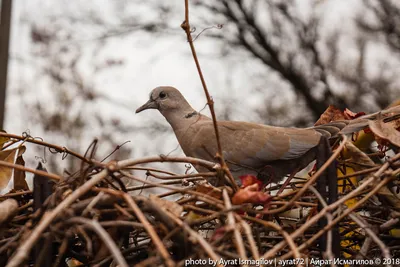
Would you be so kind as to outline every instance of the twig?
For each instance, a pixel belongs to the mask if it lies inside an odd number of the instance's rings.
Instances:
[[[197,173],[181,175],[167,176],[162,176],[149,173],[147,174],[157,179],[164,180],[172,180],[189,178],[202,177],[212,177],[216,176],[217,173],[215,172],[208,172],[204,173]]]
[[[342,142],[332,155],[310,179],[304,184],[302,188],[298,190],[295,196],[288,202],[284,205],[283,206],[273,210],[269,210],[262,213],[266,214],[276,214],[281,212],[292,206],[295,202],[298,199],[308,190],[308,186],[309,186],[314,183],[317,179],[326,169],[338,156],[343,149],[347,140],[347,136],[343,136],[343,138]]]
[[[12,193],[8,193],[0,196],[0,199],[5,198],[10,198],[23,195],[28,195],[32,194],[32,191],[30,190],[25,190],[27,191],[23,191]]]
[[[332,251],[332,231],[331,229],[328,231],[326,243],[327,241],[325,255],[331,262],[331,267],[334,267],[334,255]],[[324,199],[318,191],[317,189],[310,185],[309,188],[309,190],[313,192],[316,196],[323,207],[327,207],[328,206]],[[325,216],[327,219],[328,224],[330,224],[332,223],[333,217],[331,213],[329,212],[328,211],[325,215]]]
[[[193,195],[201,197],[215,203],[217,205],[221,203],[222,204],[222,201],[213,197],[194,191],[189,188],[187,188],[175,187],[163,184],[153,182],[141,179],[129,174],[129,173],[122,171],[120,171],[123,175],[129,178],[146,184],[158,186],[159,188],[163,188],[183,193],[189,193]],[[220,207],[223,207],[221,204]]]
[[[178,180],[173,180],[166,182],[159,183],[152,185],[141,185],[137,186],[127,187],[126,190],[129,191],[141,190],[151,188],[158,187],[158,185],[168,185],[181,184],[182,186],[182,180],[180,179]],[[190,182],[199,181],[203,181],[206,179],[202,178],[189,178],[185,181]]]
[[[119,265],[120,266],[124,267],[128,267],[128,265],[117,246],[111,237],[104,229],[99,223],[99,222],[95,220],[91,220],[80,217],[77,217],[67,220],[73,223],[79,223],[84,224],[88,226],[94,230],[99,236],[112,254],[113,254],[114,258]]]
[[[355,222],[363,229],[364,229],[371,239],[378,245],[382,252],[383,256],[383,258],[390,259],[392,258],[390,251],[385,245],[377,236],[371,229],[367,224],[360,216],[353,212],[348,215],[351,219]],[[393,265],[389,264],[387,266],[389,267]]]
[[[377,184],[369,194],[364,197],[350,208],[348,209],[341,215],[332,221],[332,223],[327,225],[321,230],[313,235],[314,236],[302,244],[299,248],[300,250],[304,249],[318,238],[321,236],[328,230],[343,219],[344,218],[364,203],[373,195],[377,192],[385,185],[390,181],[388,180],[384,181],[381,181],[378,185]],[[329,210],[332,209],[332,206],[337,206],[336,202],[328,206],[327,206],[325,211],[325,207],[319,214],[317,214],[320,219],[320,215],[324,210],[324,213]],[[368,184],[373,182],[375,177],[371,177],[368,181],[364,182]],[[355,194],[352,194],[352,195],[353,196],[348,198],[344,201],[337,204],[342,204],[346,201],[354,197]],[[291,256],[291,252],[285,254],[283,258],[286,258]],[[296,235],[298,234],[297,232]]]
[[[222,168],[227,175],[234,190],[236,192],[239,188],[230,172],[228,167],[226,163],[222,152],[222,148],[220,140],[218,126],[215,113],[214,106],[214,102],[210,96],[207,87],[200,65],[196,52],[191,34],[189,19],[189,7],[188,0],[185,0],[185,21],[181,24],[181,28],[185,31],[187,38],[188,42],[190,46],[193,58],[195,62],[202,85],[207,99],[207,103],[209,107],[213,122],[216,139],[218,150],[217,157],[219,160]]]
[[[217,170],[219,167],[220,169],[219,164],[212,162],[196,158],[190,157],[183,157],[163,156],[155,156],[151,157],[136,159],[128,159],[117,162],[117,169],[122,169],[130,167],[141,164],[156,162],[174,162],[189,163],[195,165],[199,165],[204,167],[212,171]]]
[[[83,210],[82,215],[82,216],[86,216],[94,207],[103,196],[104,194],[105,193],[101,192],[96,196],[94,197],[87,207]]]
[[[95,175],[88,181],[74,191],[61,202],[56,208],[49,212],[44,214],[44,215],[38,224],[34,229],[30,235],[21,245],[17,250],[14,256],[10,260],[7,265],[7,267],[16,267],[20,266],[29,255],[32,248],[36,241],[54,219],[77,199],[88,191],[99,182],[106,177],[108,173],[108,169],[104,169],[99,173]]]
[[[25,171],[42,176],[44,176],[54,180],[57,181],[61,180],[62,178],[61,176],[43,171],[29,168],[26,167],[18,164],[11,163],[1,160],[0,161],[0,166],[2,166],[6,167],[23,171]]]
[[[277,231],[285,238],[284,244],[286,240],[286,242],[294,254],[296,258],[300,258],[301,256],[299,252],[299,250],[295,244],[293,239],[292,236],[287,233],[283,228],[276,224],[271,222],[266,221],[256,218],[248,216],[243,216],[244,219],[258,223],[264,226],[265,227],[269,227]],[[264,258],[264,256],[261,257]]]
[[[260,258],[259,252],[250,227],[249,224],[242,220],[241,223],[241,225],[244,230],[250,246],[250,249],[255,260],[259,260]]]
[[[231,227],[229,229],[233,230],[234,234],[234,239],[236,247],[241,259],[247,260],[245,249],[243,244],[243,240],[238,228],[236,227],[234,214],[230,210],[227,214],[228,225]],[[222,190],[224,191],[222,193],[225,205],[228,210],[232,208],[232,205],[229,198],[228,194],[226,190]],[[248,265],[243,265],[246,266]]]
[[[141,170],[146,171],[146,173],[151,171],[155,172],[162,173],[174,176],[174,175],[178,175],[178,174],[171,172],[163,170],[153,168],[145,167],[126,167],[126,169],[133,170]]]
[[[161,240],[154,229],[148,221],[142,212],[137,205],[133,200],[131,196],[125,193],[122,193],[124,198],[127,203],[133,210],[135,214],[138,219],[142,224],[149,235],[153,241],[155,245],[164,259],[167,266],[175,266],[174,262],[171,258],[167,250],[163,244]]]
[[[0,226],[2,226],[2,224],[10,220],[10,219],[16,215],[18,206],[18,202],[14,199],[8,199],[0,203]]]
[[[372,184],[386,169],[390,167],[390,164],[400,158],[400,154],[398,154],[390,160],[391,162],[387,162],[381,166],[381,168],[375,173],[371,175],[369,179],[364,182],[357,188],[337,201],[328,206],[323,208],[319,213],[314,216],[305,224],[304,224],[291,234],[292,238],[296,238],[304,232],[308,228],[317,221],[328,212],[338,207],[350,199],[354,198],[356,196],[366,188]],[[387,180],[382,181],[377,185],[366,196],[356,203],[350,208],[345,211],[342,215],[332,221],[332,223],[327,225],[321,230],[313,236],[310,240],[315,240],[346,216],[361,205],[367,200],[374,194],[379,191],[379,189],[389,182],[388,178]],[[276,245],[263,256],[265,258],[269,258],[276,254],[280,250],[285,246],[285,242],[281,242]],[[305,248],[307,244],[304,244],[299,247],[300,251]],[[290,252],[286,254],[285,253],[284,257],[290,257],[292,252]]]
[[[0,132],[0,137],[4,137],[11,138],[27,142],[33,143],[51,148],[55,150],[60,153],[66,153],[71,155],[87,163],[94,163],[93,161],[88,159],[81,155],[73,151],[68,149],[69,148],[59,146],[45,142],[35,139],[34,138],[29,136],[27,137],[11,134]],[[98,161],[96,164],[100,164],[101,165]]]
[[[212,248],[212,247],[200,234],[195,231],[187,224],[174,216],[173,216],[167,211],[164,212],[168,215],[169,215],[170,219],[172,220],[181,227],[182,227],[184,231],[188,232],[192,238],[198,242],[198,243],[204,250],[209,256],[212,259],[217,263],[216,266],[222,267],[222,266],[219,261],[222,257],[217,254],[216,254]]]

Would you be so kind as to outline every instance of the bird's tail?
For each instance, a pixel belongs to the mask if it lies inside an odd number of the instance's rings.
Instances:
[[[312,127],[311,128],[317,131],[327,138],[334,138],[341,134],[350,134],[364,129],[368,127],[369,121],[378,119],[383,116],[385,116],[382,120],[386,123],[400,118],[400,106],[396,106],[391,108],[390,108],[374,113],[362,116],[353,120],[345,120],[335,121],[320,125]]]

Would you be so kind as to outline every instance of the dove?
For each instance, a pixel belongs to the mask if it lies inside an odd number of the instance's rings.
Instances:
[[[314,160],[316,155],[316,149],[322,138],[335,138],[340,133],[346,134],[358,131],[368,126],[368,121],[379,113],[375,113],[355,120],[345,121],[337,121],[326,124],[308,128],[296,128],[280,127],[241,121],[221,121],[217,122],[224,159],[237,183],[241,175],[253,175],[265,182],[279,182],[285,175],[298,172]],[[160,86],[151,91],[149,100],[135,111],[137,113],[150,109],[157,109],[165,118],[171,126],[182,149],[186,156],[193,157],[216,162],[217,143],[212,119],[194,110],[178,89],[168,86]],[[199,166],[194,166],[198,172],[205,171]]]

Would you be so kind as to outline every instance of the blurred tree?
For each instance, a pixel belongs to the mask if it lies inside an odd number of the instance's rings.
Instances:
[[[398,1],[384,0],[369,0],[363,2],[364,6],[356,18],[357,27],[361,30],[357,33],[362,36],[365,41],[360,44],[361,51],[364,51],[364,58],[367,42],[383,45],[388,51],[389,56],[386,54],[382,54],[383,63],[378,62],[380,70],[375,77],[371,77],[366,73],[365,69],[360,69],[356,79],[343,75],[345,81],[355,85],[361,93],[370,94],[376,101],[381,108],[387,106],[395,100],[400,98],[399,74],[400,58],[400,4]],[[387,61],[395,60],[394,68],[385,62],[385,56]],[[372,16],[366,16],[367,13]]]
[[[116,28],[97,12],[80,13],[82,14],[66,14],[62,17],[50,14],[41,21],[34,21],[26,20],[30,29],[30,38],[32,43],[29,58],[18,58],[21,63],[33,66],[35,90],[29,86],[20,88],[19,93],[27,111],[25,118],[34,123],[46,133],[46,141],[64,145],[83,154],[93,138],[99,138],[100,153],[96,154],[98,159],[105,157],[118,146],[131,139],[124,134],[147,129],[152,126],[135,126],[129,123],[124,123],[118,115],[118,113],[112,112],[114,108],[127,109],[131,114],[135,110],[129,106],[127,101],[123,103],[113,98],[112,92],[102,92],[95,83],[95,79],[106,72],[124,65],[125,61],[120,58],[110,57],[98,59],[106,44],[106,39],[130,33],[140,30],[142,25],[135,22],[121,24]],[[80,166],[73,157],[68,157],[65,164],[60,164],[58,157],[50,157],[48,152],[43,154],[40,147],[38,156],[42,157],[51,171],[61,172],[64,167],[72,172],[74,166]],[[121,158],[128,158],[133,151],[126,145],[117,150],[108,160],[116,157]],[[95,33],[93,38],[82,40],[88,27]],[[32,97],[32,91],[36,91],[35,97]],[[161,130],[156,126],[152,131]],[[34,130],[36,137],[38,129]],[[104,107],[111,107],[108,111]]]
[[[313,121],[331,104],[341,108],[346,107],[357,110],[372,111],[387,106],[398,90],[391,88],[397,80],[398,75],[388,75],[383,72],[390,68],[387,64],[385,70],[375,76],[368,72],[368,64],[373,63],[364,59],[372,52],[367,48],[371,37],[366,32],[384,36],[389,45],[395,49],[399,48],[398,24],[400,11],[399,6],[390,0],[378,1],[358,1],[358,11],[364,14],[363,2],[376,15],[368,23],[367,16],[358,16],[358,25],[364,30],[363,34],[355,30],[352,37],[356,44],[358,56],[358,60],[339,60],[347,56],[346,48],[339,47],[339,42],[344,37],[343,25],[338,25],[332,34],[326,34],[327,28],[323,23],[323,13],[318,6],[330,1],[311,1],[309,15],[304,15],[305,4],[299,1],[259,0],[246,1],[242,0],[223,0],[221,1],[196,1],[197,5],[207,9],[211,15],[217,17],[218,23],[224,24],[230,30],[230,34],[220,32],[214,35],[222,40],[233,49],[239,48],[247,52],[249,56],[261,61],[268,70],[279,74],[283,83],[288,83],[299,99],[305,103],[304,107],[311,113]],[[301,125],[310,120],[306,118],[297,118],[296,124]],[[381,63],[387,60],[387,54],[382,54],[378,62]],[[213,19],[207,16],[205,20],[212,24]],[[281,90],[277,88],[269,88],[263,90]],[[374,40],[379,42],[378,37]]]
[[[73,42],[74,32],[67,27],[62,27],[55,19],[52,25],[40,26],[35,24],[31,25],[30,37],[34,46],[32,53],[39,68],[36,79],[38,86],[51,88],[51,91],[41,88],[44,92],[36,102],[26,99],[25,104],[30,111],[27,115],[30,121],[35,121],[43,130],[51,135],[53,140],[64,144],[71,149],[84,153],[83,149],[89,145],[84,137],[90,128],[105,129],[89,135],[104,141],[102,152],[111,150],[118,145],[117,139],[109,140],[109,133],[118,129],[119,133],[126,131],[116,118],[104,118],[98,113],[89,111],[95,109],[96,103],[101,99],[112,102],[112,99],[96,90],[93,85],[93,77],[79,68],[84,49],[80,43]],[[61,172],[60,167],[66,167],[71,171],[73,166],[79,166],[73,157],[69,157],[66,165],[60,165],[56,158],[43,155],[44,160],[48,161],[48,165],[51,170]],[[123,64],[123,60],[115,59],[107,59],[102,66],[92,65],[93,69],[111,68]],[[123,156],[129,155],[130,150],[126,151],[122,148]]]
[[[353,1],[355,21],[338,22],[332,26],[325,16],[329,9],[329,4],[347,5],[347,1],[327,0],[323,1],[265,0],[204,0],[191,2],[191,21],[201,62],[225,61],[227,67],[214,74],[226,77],[226,85],[217,92],[222,100],[218,115],[226,119],[235,119],[234,110],[241,109],[248,113],[253,109],[265,123],[287,126],[291,125],[304,126],[314,122],[330,103],[342,108],[347,107],[353,110],[369,112],[383,108],[398,96],[399,58],[399,5],[393,1],[383,0]],[[147,138],[156,138],[153,133],[170,130],[165,124],[153,122],[145,125],[133,125],[130,121],[121,119],[120,113],[109,112],[104,116],[104,102],[110,110],[127,106],[131,116],[134,109],[126,102],[114,99],[114,92],[106,91],[93,81],[128,63],[125,57],[100,56],[110,42],[132,42],[131,36],[144,39],[142,43],[158,46],[158,40],[179,36],[183,44],[185,36],[179,26],[183,19],[183,3],[151,0],[145,2],[137,0],[129,1],[122,0],[106,1],[101,5],[95,0],[65,4],[60,13],[41,15],[39,19],[23,18],[30,28],[30,36],[32,43],[30,59],[22,58],[25,63],[32,61],[35,75],[34,84],[40,96],[35,102],[26,97],[29,86],[19,91],[24,96],[29,118],[53,136],[55,140],[81,152],[94,135],[108,144],[103,151],[110,151],[118,144],[130,139],[133,132],[147,132]],[[262,100],[249,108],[244,106],[244,99],[233,99],[232,87],[238,87],[246,92],[250,99]],[[143,147],[153,154],[157,141]],[[201,49],[204,40],[210,41],[212,49]],[[216,30],[218,24],[223,25],[222,29]],[[238,59],[233,64],[232,58]],[[288,98],[290,92],[294,97]],[[193,72],[193,80],[197,74]]]
[[[376,38],[383,37],[383,42],[387,44],[394,52],[400,52],[400,7],[398,1],[384,0],[368,0],[363,2],[364,6],[363,12],[355,19],[360,29],[364,30],[363,34],[368,34],[373,36]],[[364,12],[368,12],[373,16],[370,18],[366,17]]]
[[[4,120],[6,95],[7,83],[8,65],[9,51],[10,35],[12,7],[12,0],[1,0],[0,31],[0,129],[3,129]]]

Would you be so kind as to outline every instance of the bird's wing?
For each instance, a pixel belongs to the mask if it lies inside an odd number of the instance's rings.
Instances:
[[[220,139],[224,155],[226,159],[232,162],[256,168],[263,166],[272,161],[294,159],[299,157],[318,144],[320,140],[321,134],[312,129],[304,129],[275,127],[245,122],[221,121],[218,123],[220,135]],[[217,151],[217,145],[212,121],[207,121],[192,125],[195,129],[191,137],[190,148],[185,149],[193,156],[212,160]]]

